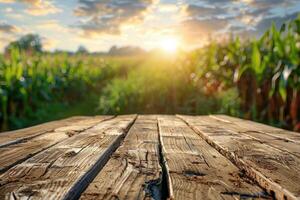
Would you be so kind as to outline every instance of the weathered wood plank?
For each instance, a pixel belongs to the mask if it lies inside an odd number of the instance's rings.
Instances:
[[[56,129],[52,132],[47,132],[45,133],[30,139],[31,140],[23,140],[16,144],[13,144],[6,147],[0,148],[0,171],[1,173],[5,171],[14,165],[23,161],[44,150],[54,145],[63,140],[73,136],[99,123],[104,120],[112,118],[108,116],[103,116],[101,117],[93,117],[85,119],[78,121],[77,120],[73,121],[69,121],[68,125]]]
[[[232,123],[239,126],[239,127],[243,129],[244,132],[250,131],[251,132],[254,128],[258,133],[262,133],[262,134],[271,136],[276,138],[286,140],[284,141],[300,144],[300,134],[295,132],[290,131],[277,128],[260,123],[248,120],[245,120],[228,116],[224,115],[213,115],[210,117],[221,120],[228,123]]]
[[[260,142],[265,143],[275,148],[286,151],[300,158],[300,140],[297,139],[298,136],[300,139],[300,133],[292,132],[268,126],[258,123],[231,117],[222,115],[213,115],[206,119],[208,123],[217,124],[228,130],[234,131],[238,133],[244,134],[249,136],[260,141]]]
[[[82,195],[80,199],[84,200],[91,199],[145,199],[155,195],[159,199],[158,185],[161,179],[161,170],[159,162],[159,146],[157,120],[155,116],[139,116],[129,131],[123,143],[113,155],[105,166]]]
[[[4,132],[0,133],[0,148],[5,147],[9,145],[18,143],[32,138],[38,136],[47,132],[51,132],[60,127],[65,126],[73,122],[76,122],[88,119],[88,117],[73,117],[65,119],[56,121],[54,121],[45,123],[31,127],[17,130],[13,131]]]
[[[207,143],[181,120],[173,116],[159,116],[158,118],[160,138],[161,140],[163,154],[166,160],[166,164],[169,175],[169,183],[170,197],[176,199],[223,199],[254,198],[262,197],[265,195],[261,188],[257,186],[252,182],[245,178],[243,173],[226,158],[213,148]]]
[[[277,199],[287,200],[288,199],[300,199],[300,190],[299,186],[300,180],[300,162],[299,158],[287,152],[271,146],[247,135],[239,133],[238,132],[226,129],[223,124],[214,123],[212,124],[210,119],[206,116],[190,117],[192,116],[179,116],[184,120],[208,142],[217,149],[224,155],[235,163],[239,167],[244,170],[247,174],[255,180],[264,188]]]
[[[105,121],[79,134],[69,138],[32,157],[24,162],[13,167],[0,176],[0,199],[29,199],[72,199],[78,197],[85,188],[89,182],[104,165],[112,153],[118,146],[127,130],[133,122],[136,116],[132,115],[128,116],[119,116],[113,119]]]

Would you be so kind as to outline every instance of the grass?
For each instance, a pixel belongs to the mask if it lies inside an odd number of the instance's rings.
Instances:
[[[0,125],[1,130],[15,129],[43,122],[75,115],[146,113],[172,114],[176,113],[185,114],[209,114],[220,113],[232,115],[254,120],[294,130],[300,130],[300,67],[300,17],[293,21],[286,23],[279,30],[273,25],[259,40],[252,40],[242,41],[238,38],[232,38],[228,41],[220,44],[213,41],[205,47],[189,52],[179,52],[173,55],[165,55],[160,52],[154,52],[137,56],[104,56],[84,54],[75,55],[43,53],[37,53],[29,56],[19,49],[13,49],[9,57],[0,56]]]

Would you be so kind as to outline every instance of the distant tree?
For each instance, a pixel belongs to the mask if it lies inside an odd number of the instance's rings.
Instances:
[[[82,45],[81,45],[77,48],[79,49],[75,52],[78,54],[88,54],[89,53],[86,47]]]
[[[5,53],[9,53],[13,48],[17,48],[30,54],[38,52],[42,52],[42,45],[41,38],[39,35],[35,34],[28,34],[21,37],[21,38],[15,41],[11,42],[7,45],[5,49]]]
[[[122,55],[126,56],[131,55],[135,55],[144,54],[145,52],[146,51],[141,48],[132,46],[130,46],[118,47],[114,45],[115,46],[112,46],[108,52],[109,55]]]
[[[115,46],[112,46],[108,52],[109,55],[115,55],[116,54],[118,50],[117,46],[113,45]]]

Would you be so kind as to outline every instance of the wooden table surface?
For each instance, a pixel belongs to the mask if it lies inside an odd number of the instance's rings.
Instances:
[[[193,199],[197,200],[216,199],[300,199],[300,134],[249,121],[222,115],[198,116],[170,115],[123,115],[117,116],[76,117],[47,123],[16,131],[0,133],[0,199],[141,199]]]

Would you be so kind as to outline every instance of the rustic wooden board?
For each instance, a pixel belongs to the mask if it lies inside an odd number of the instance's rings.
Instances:
[[[273,147],[290,153],[300,158],[300,140],[296,138],[300,138],[300,134],[293,132],[268,126],[258,123],[231,117],[222,115],[213,115],[209,117],[211,118],[207,118],[207,122],[214,124],[217,124],[228,130],[235,131],[235,132],[247,135],[263,143],[265,143]]]
[[[80,199],[84,200],[95,199],[146,199],[154,196],[159,200],[159,185],[161,178],[161,168],[159,162],[159,142],[157,120],[155,116],[139,116],[127,135],[123,143],[113,155],[108,162],[82,195]]]
[[[190,117],[192,116],[179,116],[184,120],[202,137],[214,147],[220,151],[224,155],[235,163],[239,167],[244,170],[247,174],[255,180],[272,195],[276,199],[300,199],[300,190],[299,186],[300,180],[300,162],[299,158],[288,152],[274,147],[244,134],[239,133],[235,131],[229,130],[224,127],[224,124],[214,123],[211,122],[210,117],[206,116]]]
[[[67,125],[74,122],[78,122],[89,118],[87,117],[72,117],[62,120],[54,121],[45,123],[31,127],[17,130],[16,131],[12,131],[4,132],[0,133],[0,147],[3,147],[18,143],[22,141],[27,140],[40,135],[44,133],[53,131],[57,128]]]
[[[181,120],[173,116],[159,116],[158,119],[161,143],[162,145],[162,153],[166,160],[166,167],[168,172],[170,197],[174,199],[228,199],[251,198],[261,198],[265,195],[261,188],[260,188],[244,176],[244,174],[225,157],[207,143]]]
[[[78,197],[87,186],[89,182],[93,179],[109,158],[112,153],[118,146],[128,129],[135,119],[135,115],[119,116],[113,119],[105,121],[79,134],[69,138],[53,146],[42,152],[37,154],[24,162],[13,167],[0,176],[0,199],[50,199],[72,199]]]
[[[248,120],[245,120],[228,116],[224,115],[212,115],[211,118],[214,118],[220,120],[224,122],[232,123],[236,125],[242,129],[245,132],[250,131],[248,132],[256,131],[261,134],[271,136],[276,138],[285,140],[287,142],[291,142],[295,143],[300,144],[300,134],[298,133],[270,126],[256,122]]]
[[[20,163],[27,159],[44,150],[54,145],[63,140],[73,136],[89,128],[90,128],[104,120],[111,118],[112,117],[106,116],[98,117],[92,117],[78,121],[76,120],[74,121],[70,120],[67,125],[56,129],[52,132],[47,132],[38,136],[32,138],[28,140],[22,140],[18,143],[7,146],[0,149],[0,172],[2,173],[11,167],[18,163]],[[0,133],[0,138],[3,137]]]

